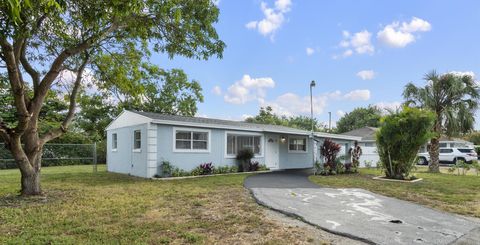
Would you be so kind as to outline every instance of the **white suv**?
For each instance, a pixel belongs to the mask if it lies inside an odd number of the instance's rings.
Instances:
[[[477,160],[477,154],[474,149],[464,148],[439,148],[439,161],[442,163],[456,164],[458,161],[462,161],[470,163],[474,160]],[[417,153],[418,158],[416,163],[419,165],[427,165],[430,160],[429,152]]]

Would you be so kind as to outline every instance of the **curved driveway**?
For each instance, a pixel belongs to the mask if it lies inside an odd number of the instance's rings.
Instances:
[[[308,175],[299,171],[280,171],[249,176],[244,184],[252,193],[257,202],[270,208],[301,219],[306,222],[331,232],[374,244],[480,244],[480,224],[472,220],[468,220],[460,216],[430,209],[423,206],[400,200],[383,196],[361,189],[342,189],[324,188],[312,183],[308,179]]]

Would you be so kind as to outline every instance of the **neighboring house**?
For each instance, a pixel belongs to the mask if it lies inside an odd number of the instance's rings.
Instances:
[[[353,130],[341,134],[344,135],[353,136],[362,138],[358,142],[360,147],[362,148],[362,154],[359,161],[361,167],[365,167],[365,163],[369,163],[373,166],[377,166],[377,164],[380,160],[377,150],[376,143],[376,133],[378,130],[378,128],[372,127],[365,127]]]
[[[311,132],[282,126],[258,124],[206,118],[177,116],[143,112],[123,111],[107,128],[107,165],[108,171],[122,173],[149,178],[159,174],[159,167],[162,161],[169,161],[173,166],[188,171],[193,169],[202,163],[211,162],[216,166],[231,165],[237,164],[236,155],[239,149],[250,148],[255,154],[254,160],[266,165],[270,169],[285,169],[312,168],[314,159],[320,160],[319,147],[325,138],[329,138],[342,145],[342,153],[346,152],[358,137],[315,132],[313,138]]]
[[[376,140],[375,135],[379,128],[371,127],[364,127],[343,133],[342,135],[361,137],[361,140],[358,141],[362,149],[363,154],[360,159],[360,165],[364,166],[366,161],[372,163],[372,166],[376,166],[376,163],[380,161],[378,154],[376,144]],[[440,148],[467,148],[474,149],[474,144],[470,142],[461,139],[442,136],[440,139]],[[425,145],[420,148],[419,152],[427,152],[427,145]]]

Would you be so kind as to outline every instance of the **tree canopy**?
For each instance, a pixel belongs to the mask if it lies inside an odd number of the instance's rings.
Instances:
[[[355,108],[354,110],[346,114],[339,119],[336,125],[336,133],[342,133],[367,126],[372,127],[378,127],[380,124],[380,119],[382,116],[382,111],[378,107],[369,105],[371,106],[365,107],[367,108],[361,107]]]
[[[280,116],[274,113],[272,107],[268,106],[266,107],[261,107],[258,115],[244,119],[247,122],[265,124],[286,126],[311,131],[312,129],[312,118],[300,115],[288,117],[286,116]],[[315,118],[313,118],[314,131],[322,131],[324,132],[328,130],[325,125],[320,122]]]
[[[150,62],[150,57],[153,52],[166,54],[169,58],[180,56],[196,59],[207,59],[213,55],[221,58],[225,45],[219,38],[214,26],[218,19],[219,10],[211,0],[199,0],[195,1],[183,0],[157,1],[136,0],[126,1],[107,0],[103,1],[91,0],[76,1],[72,0],[1,0],[0,14],[0,66],[8,81],[8,89],[13,99],[12,107],[15,111],[15,125],[9,125],[0,121],[0,136],[12,153],[22,174],[22,194],[40,194],[39,175],[41,164],[41,151],[45,143],[55,139],[67,132],[75,114],[77,97],[87,81],[103,93],[128,97],[136,103],[145,102],[144,93],[155,94],[151,106],[159,108],[162,101],[158,101],[159,96],[179,96],[183,99],[178,103],[167,100],[167,104],[173,104],[174,112],[185,111],[194,107],[192,101],[201,101],[197,82],[186,82],[186,76],[178,71],[166,71]],[[38,125],[47,95],[58,86],[59,75],[73,73],[73,78],[64,80],[64,86],[67,90],[67,99],[68,108],[56,127],[44,132],[39,132]],[[171,81],[176,79],[189,88],[191,92],[183,93],[184,87],[175,88]],[[164,79],[171,89],[159,89],[157,81]],[[91,75],[87,80],[85,74]]]
[[[440,75],[437,72],[433,71],[425,75],[426,86],[422,87],[417,87],[412,83],[406,84],[403,94],[405,101],[405,105],[415,107],[427,109],[435,113],[435,123],[432,129],[436,134],[431,140],[429,150],[431,160],[429,163],[429,170],[433,172],[439,172],[439,139],[442,134],[450,136],[456,136],[473,131],[475,119],[474,116],[478,106],[478,101],[480,98],[479,87],[470,75],[465,75],[450,73]]]

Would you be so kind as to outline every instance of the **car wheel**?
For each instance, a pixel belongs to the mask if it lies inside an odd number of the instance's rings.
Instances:
[[[417,163],[419,165],[427,165],[428,163],[425,157],[419,157]]]

